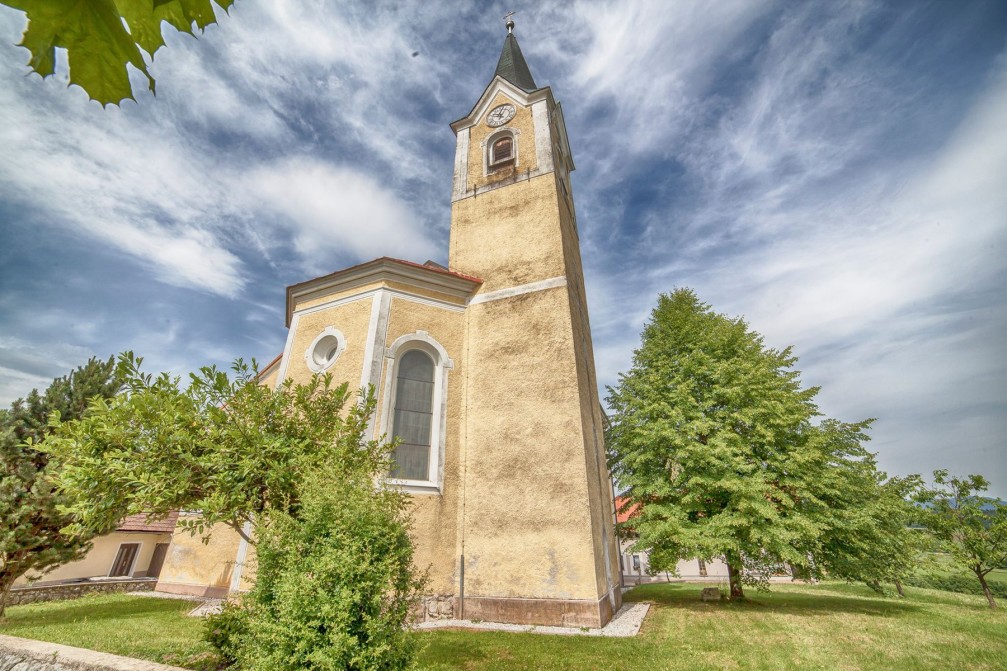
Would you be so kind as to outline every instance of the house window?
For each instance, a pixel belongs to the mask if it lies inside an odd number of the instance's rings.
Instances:
[[[431,480],[429,471],[433,418],[434,362],[428,354],[416,349],[407,352],[399,359],[395,395],[393,435],[401,441],[394,453],[394,464],[390,475],[396,479],[422,481]]]
[[[505,136],[493,141],[491,153],[491,164],[495,165],[501,163],[512,160],[514,153],[514,146],[513,138],[509,136]]]
[[[641,560],[639,554],[633,554],[632,557],[632,562],[633,570],[639,573],[641,570]]]
[[[126,577],[130,576],[140,547],[140,543],[125,543],[120,545],[115,560],[109,573],[109,577]]]
[[[446,437],[445,432],[448,373],[454,365],[444,348],[424,330],[398,337],[385,353],[386,361],[381,425],[375,433],[398,437],[399,444],[393,455],[393,465],[389,473],[390,481],[414,493],[435,494],[440,493]]]
[[[706,563],[704,559],[698,559],[699,573],[700,576],[704,577],[708,575]]]

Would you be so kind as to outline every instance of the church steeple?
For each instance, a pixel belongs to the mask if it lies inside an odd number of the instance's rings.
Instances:
[[[508,32],[495,73],[525,91],[530,92],[537,89],[529,68],[524,58],[517,41],[512,31],[514,26],[513,20],[509,20],[507,24]]]

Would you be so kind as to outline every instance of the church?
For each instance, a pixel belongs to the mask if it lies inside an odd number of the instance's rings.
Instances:
[[[352,388],[373,386],[379,399],[371,434],[400,438],[390,481],[411,494],[416,566],[430,571],[424,617],[600,628],[621,606],[621,577],[612,484],[607,464],[570,173],[574,168],[561,107],[549,87],[537,87],[509,22],[495,74],[472,108],[450,126],[456,138],[448,267],[383,257],[286,288],[287,337],[283,353],[262,372],[265,385],[327,373]],[[156,588],[161,591],[219,597],[249,588],[251,549],[233,531],[217,528],[207,544],[183,532],[173,535]]]

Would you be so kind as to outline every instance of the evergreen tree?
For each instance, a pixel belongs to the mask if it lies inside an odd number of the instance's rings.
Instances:
[[[58,565],[81,558],[90,548],[90,534],[71,536],[61,530],[73,521],[58,509],[69,501],[54,489],[48,452],[40,450],[51,430],[48,424],[51,418],[60,417],[70,419],[83,417],[92,397],[111,398],[121,386],[114,372],[113,358],[104,362],[93,358],[64,377],[55,378],[43,394],[34,389],[27,397],[16,400],[9,410],[0,411],[0,616],[2,616],[9,591],[16,579],[25,574],[38,576]]]
[[[650,565],[657,571],[674,571],[679,559],[724,557],[729,569],[731,598],[744,597],[743,581],[765,584],[769,573],[785,563],[816,576],[827,566],[837,569],[854,559],[837,557],[842,525],[855,517],[870,518],[859,506],[878,492],[879,478],[872,457],[862,446],[871,420],[850,424],[831,420],[815,425],[817,388],[802,389],[791,349],[773,350],[742,320],[716,314],[690,290],[682,289],[660,297],[629,370],[609,392],[608,401],[614,413],[607,437],[615,476],[641,510],[631,523],[639,538],[637,546],[650,552]]]

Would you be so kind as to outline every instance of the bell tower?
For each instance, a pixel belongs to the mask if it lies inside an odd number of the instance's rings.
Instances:
[[[614,528],[614,504],[605,455],[601,406],[599,401],[570,175],[574,168],[561,107],[549,87],[537,87],[508,20],[508,33],[493,77],[469,114],[450,125],[456,136],[449,270],[483,280],[466,307],[465,398],[461,421],[461,495],[457,540],[460,563],[456,613],[468,619],[595,627],[604,625],[621,605],[621,577]]]

